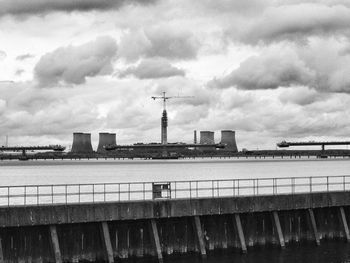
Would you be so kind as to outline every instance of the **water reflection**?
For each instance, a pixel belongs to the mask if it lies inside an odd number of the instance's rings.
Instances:
[[[209,255],[205,263],[297,263],[350,263],[350,244],[345,243],[342,241],[326,241],[317,247],[312,243],[305,243],[297,245],[297,244],[290,245],[284,250],[275,247],[273,248],[250,248],[247,255],[243,255],[236,251],[217,252]],[[198,255],[192,255],[190,256],[180,256],[168,258],[165,258],[164,263],[204,263]],[[143,262],[155,263],[159,261],[153,259],[151,260],[132,260],[136,263]]]

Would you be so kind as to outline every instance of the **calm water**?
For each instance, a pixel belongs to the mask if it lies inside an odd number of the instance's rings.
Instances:
[[[326,160],[236,160],[178,160],[156,161],[101,161],[30,161],[26,162],[14,161],[0,161],[0,185],[48,184],[127,182],[154,181],[190,180],[213,179],[262,178],[271,177],[316,176],[350,175],[350,159]],[[283,251],[276,248],[266,249],[258,248],[250,249],[247,255],[241,255],[237,252],[233,253],[225,252],[209,256],[206,262],[211,263],[230,263],[234,262],[241,263],[291,263],[295,262],[320,263],[341,263],[350,262],[350,245],[340,241],[324,241],[320,247],[316,247],[312,244],[304,245],[290,245]],[[165,263],[192,263],[201,262],[200,258],[195,255],[178,258],[166,258]]]
[[[49,184],[90,183],[161,181],[188,180],[253,178],[306,176],[317,176],[350,175],[350,159],[326,160],[315,159],[313,160],[302,159],[290,160],[234,160],[215,160],[210,159],[206,160],[199,159],[197,160],[172,160],[158,161],[154,160],[124,161],[116,161],[112,160],[108,161],[101,160],[95,161],[0,161],[0,185]]]
[[[250,249],[246,255],[242,255],[236,251],[237,252],[225,252],[220,254],[210,255],[205,262],[208,263],[350,263],[350,245],[340,241],[327,241],[317,248],[314,244],[292,245],[283,250],[276,248],[258,248]],[[198,263],[202,262],[198,256],[191,256],[183,258],[164,260],[168,263]]]

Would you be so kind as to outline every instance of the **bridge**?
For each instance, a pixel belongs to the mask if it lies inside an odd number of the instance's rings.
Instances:
[[[325,150],[325,146],[328,145],[350,145],[350,141],[336,141],[318,142],[314,141],[304,142],[291,142],[283,141],[279,143],[277,143],[277,147],[284,148],[292,146],[321,146],[323,151]]]
[[[54,262],[101,261],[112,263],[126,258],[155,257],[160,262],[165,262],[167,257],[189,253],[196,253],[204,259],[218,249],[230,249],[231,253],[248,253],[253,246],[277,246],[283,249],[293,243],[312,242],[317,245],[330,239],[342,239],[350,242],[348,223],[350,212],[350,175],[339,176],[270,178],[218,180],[180,181],[83,184],[34,185],[0,186],[0,262],[39,261]]]
[[[0,147],[0,151],[5,152],[22,152],[22,158],[26,158],[26,151],[32,151],[51,150],[61,152],[65,150],[65,147],[60,145],[49,145],[47,146],[2,146]]]

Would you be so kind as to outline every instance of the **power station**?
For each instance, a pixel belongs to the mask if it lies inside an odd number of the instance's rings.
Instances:
[[[98,154],[99,153],[105,153],[106,151],[106,149],[104,147],[104,146],[109,145],[116,145],[116,133],[112,133],[102,132],[100,133],[99,134],[99,141],[97,149]]]
[[[215,131],[200,131],[200,136],[199,145],[197,142],[197,131],[194,131],[194,144],[176,143],[167,143],[166,133],[166,127],[163,123],[163,115],[162,118],[162,130],[165,131],[162,135],[163,141],[159,144],[140,144],[140,143],[132,145],[117,145],[116,140],[116,133],[100,132],[98,146],[96,152],[102,154],[107,152],[106,148],[123,149],[155,149],[159,149],[165,146],[169,148],[177,150],[183,148],[193,148],[200,151],[213,151],[217,148],[221,151],[238,152],[235,136],[235,131],[229,130],[221,130],[221,141],[217,145],[214,139]],[[91,140],[91,133],[73,132],[73,142],[71,152],[79,154],[86,154],[93,153],[93,150]],[[222,147],[216,147],[220,144]]]
[[[89,133],[88,133],[77,132],[73,133],[73,142],[71,150],[72,153],[83,153],[81,154],[88,153],[92,153],[93,151],[92,145],[91,142],[91,134]]]

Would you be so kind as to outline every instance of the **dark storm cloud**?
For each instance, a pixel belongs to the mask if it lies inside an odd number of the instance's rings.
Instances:
[[[30,59],[34,57],[34,56],[35,55],[31,54],[26,53],[28,54],[23,54],[16,57],[16,60],[21,61],[28,59]]]
[[[50,12],[59,11],[65,12],[80,11],[100,10],[104,10],[117,9],[125,5],[132,4],[141,4],[145,5],[154,3],[155,0],[92,0],[29,0],[2,0],[0,3],[0,16],[9,15],[35,15],[46,14]]]
[[[62,47],[55,50],[42,56],[38,63],[36,65],[34,71],[40,86],[44,87],[62,83],[71,84],[81,84],[85,82],[87,77],[91,77],[99,75],[106,75],[112,73],[113,70],[112,63],[117,51],[117,46],[115,40],[109,37],[100,37],[94,41],[78,46],[74,46]]]
[[[350,21],[350,7],[343,5],[327,5],[320,3],[300,3],[295,4],[275,6],[271,6],[264,11],[261,15],[238,25],[241,26],[242,30],[235,28],[231,33],[233,37],[242,42],[251,44],[276,42],[286,39],[296,41],[302,41],[311,36],[335,36],[346,35],[350,33],[349,27]]]
[[[135,60],[141,57],[160,57],[172,59],[193,59],[197,57],[199,47],[199,43],[193,34],[185,29],[181,28],[164,26],[154,27],[143,30],[133,31],[123,37],[122,38],[119,47],[119,55],[129,60]]]
[[[181,69],[177,68],[173,66],[167,61],[163,59],[148,59],[140,61],[142,62],[139,65],[130,67],[125,70],[120,72],[118,76],[123,77],[130,75],[132,75],[140,79],[147,79],[164,78],[176,76],[185,76],[185,71]]]

